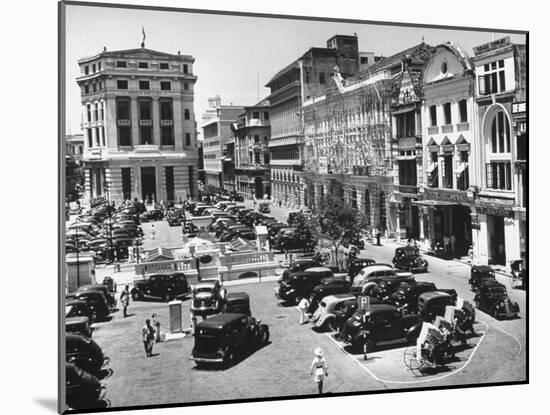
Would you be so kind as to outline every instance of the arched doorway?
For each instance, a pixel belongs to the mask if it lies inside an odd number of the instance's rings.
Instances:
[[[255,186],[255,197],[258,198],[262,198],[263,196],[263,182],[262,178],[258,177],[257,176],[254,180]]]

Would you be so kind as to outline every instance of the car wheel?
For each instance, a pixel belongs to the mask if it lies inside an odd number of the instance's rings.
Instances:
[[[267,344],[269,340],[269,332],[266,328],[260,330],[260,344]]]

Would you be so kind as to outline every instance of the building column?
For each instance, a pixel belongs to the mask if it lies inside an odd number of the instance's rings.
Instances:
[[[140,202],[143,196],[142,194],[141,181],[141,165],[139,164],[135,166],[132,170],[135,181],[133,184],[134,188],[134,198],[137,198]]]
[[[438,186],[439,188],[443,188],[443,176],[444,162],[443,164],[444,159],[444,155],[442,154],[438,154],[438,162],[437,160],[438,166]]]
[[[139,126],[138,107],[138,103],[136,97],[131,97],[130,110],[131,108],[131,119],[130,124],[132,141],[132,145],[135,146],[139,145]]]
[[[151,116],[152,120],[152,144],[161,145],[160,121],[159,102],[158,97],[152,97],[152,106],[151,110],[152,112]]]
[[[519,225],[514,218],[510,217],[504,217],[505,244],[506,268],[509,273],[510,270],[509,265],[511,261],[521,259],[520,250],[519,251],[520,244]]]
[[[487,214],[477,214],[480,226],[480,229],[472,233],[474,255],[477,259],[479,263],[483,265],[487,265],[489,261],[488,238]]]

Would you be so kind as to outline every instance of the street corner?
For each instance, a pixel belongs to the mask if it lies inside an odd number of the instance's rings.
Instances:
[[[416,358],[416,344],[409,344],[403,343],[399,345],[380,346],[373,352],[368,353],[365,360],[364,354],[359,351],[352,351],[342,342],[335,339],[333,334],[326,334],[344,353],[348,354],[363,371],[375,380],[383,383],[398,386],[414,385],[419,383],[434,382],[456,375],[472,363],[475,354],[482,345],[488,331],[488,327],[485,323],[479,322],[474,324],[475,335],[471,334],[467,335],[467,345],[454,345],[454,355],[443,365],[433,367],[429,364],[420,364]]]

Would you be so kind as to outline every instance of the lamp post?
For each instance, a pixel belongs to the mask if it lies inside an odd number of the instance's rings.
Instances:
[[[104,188],[107,198],[108,205],[107,210],[108,227],[109,235],[109,258],[111,261],[113,255],[112,234],[112,224],[111,220],[112,214],[112,209],[110,199],[110,195],[108,183],[109,182],[105,181],[104,186]]]

